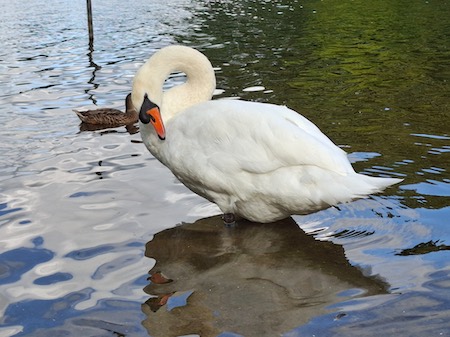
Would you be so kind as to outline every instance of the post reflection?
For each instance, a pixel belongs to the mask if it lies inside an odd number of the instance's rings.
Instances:
[[[143,324],[151,336],[176,336],[190,334],[205,336],[216,336],[226,331],[246,336],[275,336],[304,324],[313,317],[327,312],[329,305],[343,301],[346,296],[367,295],[386,293],[387,285],[376,278],[364,276],[360,270],[350,265],[345,257],[343,247],[330,242],[318,241],[303,232],[291,218],[271,224],[241,223],[235,228],[225,228],[220,217],[212,217],[166,230],[157,234],[146,246],[146,256],[154,258],[157,262],[150,272],[151,280],[144,290],[151,296],[142,308],[147,316]]]

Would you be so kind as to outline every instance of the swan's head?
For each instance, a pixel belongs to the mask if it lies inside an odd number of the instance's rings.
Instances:
[[[132,93],[132,102],[135,108],[139,113],[139,118],[142,124],[142,131],[146,134],[153,129],[148,124],[152,125],[161,141],[165,139],[165,128],[163,122],[167,123],[177,114],[194,105],[211,99],[215,86],[215,76],[213,67],[205,55],[194,49],[184,46],[168,46],[154,53],[147,62],[140,67],[133,80]],[[174,72],[184,72],[187,78],[186,82],[164,91],[163,89],[166,79]]]
[[[143,102],[139,111],[139,119],[143,124],[147,124],[151,123],[155,130],[158,136],[161,140],[165,140],[165,129],[161,115],[159,107],[149,99],[147,94],[145,94]]]

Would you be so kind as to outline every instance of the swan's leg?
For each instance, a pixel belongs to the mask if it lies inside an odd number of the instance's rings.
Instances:
[[[235,215],[232,213],[224,213],[223,218],[222,216],[225,226],[234,226],[236,222]]]

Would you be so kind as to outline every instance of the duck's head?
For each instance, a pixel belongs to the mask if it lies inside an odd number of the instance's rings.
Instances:
[[[147,94],[145,93],[143,102],[139,110],[139,119],[143,124],[147,124],[151,123],[155,130],[158,136],[162,140],[164,140],[166,135],[165,130],[164,124],[162,119],[159,106],[150,100]]]
[[[125,105],[126,111],[133,110],[135,110],[132,102],[132,96],[130,92],[126,97],[125,101]]]

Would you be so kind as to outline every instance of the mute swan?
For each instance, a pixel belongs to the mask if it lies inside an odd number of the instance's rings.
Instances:
[[[233,223],[236,215],[255,222],[271,222],[296,214],[306,214],[341,203],[364,197],[401,181],[401,179],[372,177],[356,173],[348,160],[345,152],[338,147],[311,122],[296,112],[284,106],[236,100],[210,100],[215,88],[215,75],[211,64],[207,58],[197,50],[183,46],[169,46],[158,51],[138,70],[133,80],[132,101],[135,108],[139,112],[141,137],[148,150],[161,162],[170,169],[181,182],[194,192],[212,202],[216,203],[223,213],[225,223]],[[185,83],[163,92],[163,85],[168,76],[175,71],[185,72],[187,79]]]
[[[131,94],[128,94],[125,101],[126,109],[125,113],[117,109],[105,108],[98,109],[94,110],[80,111],[74,110],[74,111],[83,123],[94,125],[115,126],[127,125],[136,123],[138,120],[138,112],[135,110],[131,100]]]

